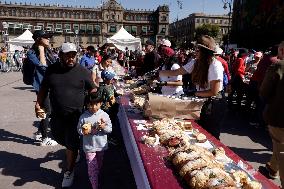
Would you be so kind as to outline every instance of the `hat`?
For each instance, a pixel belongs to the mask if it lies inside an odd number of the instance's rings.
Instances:
[[[263,56],[263,53],[259,51],[257,52],[255,52],[254,56],[260,58]]]
[[[216,53],[215,52],[216,55],[220,55],[224,52],[223,51],[220,47],[216,45],[215,51]]]
[[[33,34],[32,38],[35,40],[37,40],[39,38],[51,38],[52,36],[52,34],[48,33],[47,33],[43,30],[36,30]]]
[[[202,35],[202,36],[198,38],[197,42],[197,46],[204,48],[215,53],[216,52],[215,49],[216,47],[215,40],[211,37],[207,35]]]
[[[161,45],[168,46],[166,47],[171,47],[171,42],[169,40],[165,39],[163,39],[161,43]]]
[[[104,69],[101,73],[101,78],[104,80],[112,80],[115,76],[115,74],[113,72],[105,70]]]
[[[71,43],[63,43],[61,47],[61,51],[64,53],[73,52],[77,52],[77,48],[76,48],[75,44]]]
[[[153,41],[149,39],[149,40],[146,41],[146,45],[150,45],[155,46],[154,42]]]
[[[173,57],[171,56],[175,55],[175,51],[171,48],[169,47],[164,47],[161,49],[161,53],[162,53],[167,56],[169,57]]]

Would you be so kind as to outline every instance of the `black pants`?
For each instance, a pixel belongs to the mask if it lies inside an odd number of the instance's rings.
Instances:
[[[39,125],[38,130],[42,135],[42,137],[43,139],[47,137],[48,137],[48,133],[47,132],[49,125],[49,119],[51,111],[50,100],[48,95],[44,100],[43,105],[42,109],[43,108],[45,110],[46,114],[46,118],[41,120]]]
[[[200,117],[200,119],[198,123],[208,132],[213,135],[213,136],[219,140],[221,129],[222,122],[226,112],[227,108],[226,102],[225,98],[217,98],[215,99],[210,99],[206,101],[202,107]]]
[[[244,92],[244,84],[242,78],[239,76],[235,76],[233,79],[231,86],[232,87],[232,91],[229,95],[228,100],[229,100],[229,104],[232,105],[233,97],[235,93],[237,94],[236,101],[238,110],[242,109],[241,108],[241,103],[243,98]]]

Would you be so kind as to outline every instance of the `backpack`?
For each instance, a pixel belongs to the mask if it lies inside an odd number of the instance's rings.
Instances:
[[[223,86],[224,88],[228,85],[229,81],[227,74],[224,72],[223,73]]]
[[[35,69],[35,65],[31,63],[28,59],[29,58],[25,58],[23,63],[22,70],[23,78],[23,82],[27,85],[31,85],[33,84],[34,76]]]

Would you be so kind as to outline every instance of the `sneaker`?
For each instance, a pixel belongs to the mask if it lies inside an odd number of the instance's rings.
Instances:
[[[40,146],[55,146],[59,144],[54,140],[51,140],[53,139],[46,137],[48,138],[43,139],[41,143],[40,142]]]
[[[64,173],[64,177],[62,183],[62,188],[67,187],[68,187],[72,186],[74,178],[74,171],[70,172],[72,171],[67,171]]]
[[[275,171],[271,168],[270,163],[266,163],[266,166],[265,167],[268,172],[269,177],[272,179],[277,179],[278,177],[277,171]]]
[[[42,141],[42,134],[38,131],[34,133],[33,136],[34,140],[38,141]]]

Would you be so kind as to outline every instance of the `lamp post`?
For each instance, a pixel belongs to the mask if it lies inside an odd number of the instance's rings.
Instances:
[[[78,36],[78,32],[79,34],[78,30],[76,30],[74,31],[75,35],[75,41],[74,39],[77,50],[79,50]]]
[[[3,38],[5,46],[7,49],[8,51],[8,44],[7,44],[9,33],[8,35],[8,30],[9,24],[6,22],[2,22],[3,27],[4,31],[3,36],[4,34],[4,38]]]
[[[224,4],[223,8],[226,10],[229,6],[229,17],[228,30],[227,32],[226,51],[228,50],[230,41],[230,36],[231,22],[232,6],[232,1],[234,0],[222,0],[222,1]]]

